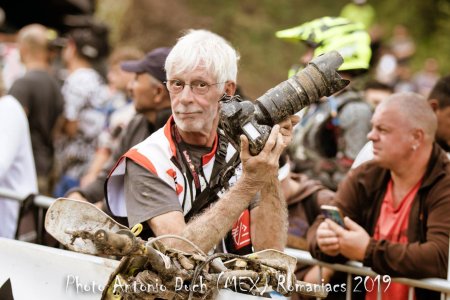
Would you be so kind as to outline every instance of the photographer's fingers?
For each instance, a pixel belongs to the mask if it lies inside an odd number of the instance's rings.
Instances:
[[[241,161],[245,161],[249,159],[251,156],[250,152],[249,151],[249,143],[248,139],[245,135],[241,135],[240,137],[241,147],[240,158],[241,156]]]
[[[274,160],[275,158],[277,165],[278,163],[278,161],[281,154],[285,148],[286,145],[285,145],[283,136],[280,132],[277,136],[276,144],[273,151],[272,151],[274,155]]]
[[[292,115],[279,123],[277,124],[280,125],[281,130],[280,130],[285,136],[285,134],[283,133],[292,131],[292,128],[299,122],[300,118],[300,117],[296,115]]]
[[[286,130],[290,131],[291,130],[293,125],[290,117],[288,118],[287,118],[279,123],[278,124],[282,130]]]
[[[279,124],[281,127],[280,131],[283,136],[283,141],[286,146],[291,142],[293,134],[293,129],[299,120],[299,117],[295,115],[293,116],[291,116]]]
[[[278,136],[279,130],[280,132],[280,127],[278,124],[273,127],[269,136],[262,151],[265,155],[268,155],[275,147],[277,142]]]
[[[292,115],[294,116],[290,116],[290,121],[291,119],[292,125],[293,127],[298,124],[300,120],[300,116],[296,115]]]

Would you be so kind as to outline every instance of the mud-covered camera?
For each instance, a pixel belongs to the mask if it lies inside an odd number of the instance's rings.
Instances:
[[[324,96],[329,96],[342,89],[349,84],[349,81],[344,79],[337,73],[337,69],[343,63],[343,59],[338,52],[334,51],[321,55],[314,59],[302,70],[292,77],[269,90],[254,102],[248,101],[243,101],[238,97],[225,97],[221,100],[220,121],[220,126],[231,143],[240,148],[240,135],[243,134],[249,139],[250,152],[253,155],[257,155],[264,147],[273,126],[288,117],[300,111],[302,108],[320,100]]]

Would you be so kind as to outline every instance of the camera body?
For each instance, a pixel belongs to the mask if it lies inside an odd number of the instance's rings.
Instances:
[[[310,62],[305,69],[301,70],[294,76],[272,88],[254,102],[248,101],[243,101],[238,97],[225,97],[221,100],[220,121],[220,126],[231,143],[233,143],[240,150],[240,135],[243,134],[248,138],[250,151],[251,155],[257,155],[264,147],[273,126],[290,116],[298,112],[303,108],[315,102],[317,102],[324,96],[329,96],[342,89],[349,84],[349,81],[344,79],[337,73],[337,70],[344,60],[338,52],[333,51],[317,57]]]

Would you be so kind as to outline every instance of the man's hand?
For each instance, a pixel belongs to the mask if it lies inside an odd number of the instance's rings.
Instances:
[[[66,198],[83,201],[88,202],[89,202],[81,193],[77,192],[72,192],[66,196]],[[99,202],[91,203],[99,209],[103,211],[107,210],[106,209],[106,207],[104,201],[97,201]]]
[[[274,176],[276,177],[278,172],[278,161],[282,152],[292,139],[292,133],[293,127],[299,122],[299,116],[293,115],[273,127],[268,139],[262,151],[257,156],[252,156],[249,151],[249,143],[247,138],[245,135],[241,135],[241,159],[243,167],[243,176],[251,179],[254,184],[262,184]]]
[[[250,183],[255,190],[259,190],[273,178],[277,176],[278,168],[278,162],[280,155],[286,146],[283,141],[283,136],[280,132],[280,126],[275,124],[264,147],[258,155],[254,156],[251,155],[249,149],[249,141],[245,135],[240,135],[241,143],[241,151],[240,155],[243,169],[242,179]]]
[[[340,253],[340,249],[339,240],[338,236],[334,230],[332,230],[327,220],[321,223],[318,228],[316,234],[317,243],[321,251],[325,254],[331,256],[336,256]],[[332,222],[338,226],[337,224]]]
[[[293,115],[279,123],[280,129],[280,133],[281,133],[283,137],[283,141],[287,147],[291,141],[292,139],[292,134],[294,126],[298,123],[300,119],[298,115]]]
[[[325,221],[330,229],[337,235],[339,241],[339,245],[340,253],[351,260],[355,260],[362,261],[364,257],[367,247],[370,241],[370,237],[368,233],[359,225],[348,217],[344,217],[344,222],[347,229],[345,229],[329,219],[326,219]]]
[[[86,173],[80,180],[80,187],[83,188],[87,186],[96,180],[97,176],[97,174],[93,173]]]

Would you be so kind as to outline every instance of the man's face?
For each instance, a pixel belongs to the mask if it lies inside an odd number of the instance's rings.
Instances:
[[[112,88],[114,88],[114,89],[125,93],[129,82],[132,81],[136,74],[128,72],[122,70],[119,63],[115,64],[111,65],[108,71],[107,77],[108,81]]]
[[[367,89],[364,94],[365,101],[370,104],[373,109],[375,109],[381,101],[391,95],[391,92],[387,90],[375,89]]]
[[[373,152],[374,156],[373,160],[383,167],[392,169],[397,163],[401,162],[412,154],[413,137],[411,125],[408,122],[405,116],[400,112],[398,107],[394,106],[388,107],[382,104],[376,109],[372,119],[372,129],[367,136],[373,143]]]
[[[217,83],[215,78],[203,68],[196,68],[194,71],[181,73],[169,78],[169,80],[178,80],[186,84],[181,92],[177,93],[170,93],[171,103],[173,115],[175,122],[180,129],[185,132],[208,132],[206,133],[212,132],[213,126],[217,126],[219,106],[219,101],[224,93],[224,90],[219,91],[216,84],[211,86],[206,94],[202,95],[195,94],[188,85],[192,83],[201,81],[209,85]]]
[[[154,98],[156,94],[156,89],[158,84],[157,80],[147,73],[134,73],[134,79],[129,82],[128,88],[130,92],[133,99],[135,108],[138,113],[143,113],[154,110],[156,108],[155,105]]]
[[[446,141],[450,141],[450,106],[447,107],[436,109],[436,114],[438,122],[438,126],[436,134],[436,138],[439,140]]]

